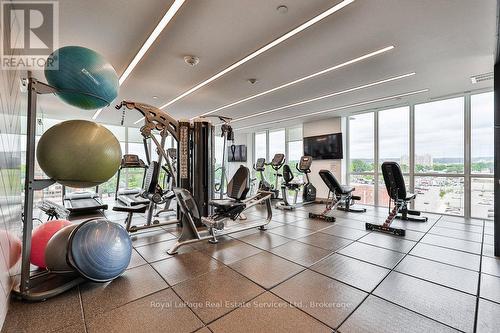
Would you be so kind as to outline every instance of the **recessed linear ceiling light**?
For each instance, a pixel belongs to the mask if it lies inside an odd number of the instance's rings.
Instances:
[[[343,94],[348,93],[366,88],[372,87],[378,85],[405,78],[412,76],[416,74],[415,72],[409,73],[385,79],[355,87],[340,91],[298,102],[268,110],[245,116],[238,118],[232,120],[231,123],[271,113],[281,110],[313,102],[323,99],[336,96]]]
[[[248,101],[290,86],[313,78],[358,62],[391,50],[395,48],[392,45],[366,54],[361,56],[342,63],[317,72],[298,79],[268,90],[245,98],[231,103],[220,107],[205,113],[199,116],[205,116],[222,110]]]
[[[175,0],[171,7],[168,10],[152,32],[142,46],[120,77],[119,80],[120,87],[125,81],[158,37],[184,3],[187,0]],[[94,120],[98,117],[102,110],[103,109],[98,109],[92,118]]]
[[[395,99],[427,92],[430,90],[428,89],[423,89],[400,94],[380,98],[367,101],[360,102],[348,105],[346,105],[334,108],[300,115],[272,121],[243,127],[234,129],[235,130],[241,130],[249,128],[258,127],[258,126],[272,124],[300,118],[312,116],[330,112],[342,110],[350,108],[357,107],[374,103]]]
[[[194,92],[224,75],[245,63],[283,42],[320,21],[336,12],[355,1],[356,0],[345,0],[322,13],[287,33],[240,60],[206,80],[198,84],[160,107],[162,109],[176,102]]]

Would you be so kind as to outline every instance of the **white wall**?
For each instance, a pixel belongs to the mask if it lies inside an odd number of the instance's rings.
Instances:
[[[317,190],[317,198],[326,198],[328,194],[328,190],[326,186],[319,175],[319,170],[326,169],[331,171],[339,181],[342,181],[344,172],[343,169],[342,160],[313,160],[311,168],[310,180]],[[342,124],[341,117],[336,117],[319,121],[306,123],[303,124],[303,136],[306,137],[336,133],[342,132]],[[343,136],[344,154],[345,156],[345,136]]]

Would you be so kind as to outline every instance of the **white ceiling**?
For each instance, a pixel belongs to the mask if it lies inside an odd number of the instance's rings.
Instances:
[[[415,76],[277,112],[235,123],[235,128],[269,122],[321,110],[425,88],[430,92],[411,97],[374,104],[377,108],[411,101],[418,102],[445,95],[492,87],[493,81],[472,85],[469,76],[493,71],[495,44],[496,0],[357,0],[350,5],[165,109],[176,118],[189,118],[393,44],[394,50],[219,112],[218,113],[235,118],[410,72],[416,72]],[[301,24],[340,2],[327,0],[187,0],[121,88],[117,102],[124,98],[160,106]],[[120,75],[173,1],[169,0],[127,1],[113,0],[60,1],[60,45],[80,45],[92,48],[105,56]],[[76,109],[66,105],[53,96],[42,96],[41,107],[46,117],[90,119],[94,112]],[[111,107],[103,110],[97,121],[113,124],[120,124],[121,113]],[[299,123],[366,109],[371,105],[290,121],[285,124]],[[184,64],[183,55],[197,55],[201,61],[195,68]],[[140,115],[128,112],[124,123],[131,126]],[[289,7],[288,14],[279,14],[275,8],[283,3]],[[253,86],[246,81],[250,78],[258,78]]]

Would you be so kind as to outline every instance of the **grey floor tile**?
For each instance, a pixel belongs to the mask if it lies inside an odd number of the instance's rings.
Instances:
[[[366,230],[365,222],[369,222],[370,218],[366,218],[359,220],[350,219],[344,218],[340,218],[340,217],[336,219],[335,224],[335,225],[340,226],[347,227],[364,231]]]
[[[425,280],[439,284],[465,292],[476,295],[479,277],[479,273],[477,272],[442,263],[421,258],[410,255],[405,257],[395,269],[396,271],[411,275]]]
[[[395,272],[393,272],[375,289],[374,294],[385,299],[445,324],[465,332],[473,332],[474,328],[474,319],[475,313],[476,297],[422,280]]]
[[[484,237],[484,244],[493,245],[494,245],[494,237],[493,235],[489,235],[485,234]]]
[[[306,267],[310,266],[329,255],[333,251],[330,251],[307,244],[296,241],[293,241],[272,249],[269,251],[279,256]]]
[[[369,233],[366,231],[361,230],[348,227],[334,225],[330,227],[322,230],[321,231],[321,232],[336,236],[354,240],[359,239]]]
[[[268,292],[252,300],[249,304],[239,308],[209,325],[212,332],[217,333],[249,333],[272,332],[278,333],[301,332],[313,332],[324,333],[331,332],[331,329],[317,320],[301,311],[291,306],[286,302]]]
[[[147,231],[136,233],[131,234],[131,239],[134,247],[165,241],[177,238],[171,233],[160,228],[156,231]]]
[[[500,277],[500,259],[496,258],[486,257],[482,257],[482,269],[481,267],[482,272],[487,274],[494,275]]]
[[[495,302],[500,303],[500,277],[498,277],[486,274],[481,274],[481,290],[480,295],[481,297]]]
[[[480,260],[480,256],[463,252],[427,244],[418,243],[414,249],[409,253],[416,256],[441,262],[456,266],[473,270],[479,271]]]
[[[194,245],[199,251],[208,255],[222,262],[227,265],[231,264],[237,261],[248,257],[261,252],[262,250],[236,239],[229,239],[225,238],[216,244],[212,244],[207,242],[201,242]]]
[[[368,292],[371,292],[376,286],[389,272],[390,270],[377,266],[355,259],[338,254],[334,254],[321,261],[311,267],[310,269],[323,274],[340,281]]]
[[[6,333],[15,332],[21,332],[25,333],[36,332],[46,332],[55,331],[81,323],[83,320],[78,289],[74,289],[44,302],[29,303],[13,300],[10,303],[7,315],[3,324],[2,331]]]
[[[299,220],[303,219],[303,217],[286,213],[283,213],[278,215],[274,215],[274,211],[272,220],[277,222],[286,224],[293,223]]]
[[[127,269],[129,269],[137,267],[148,263],[139,255],[139,253],[134,249],[133,248],[132,253],[130,263]]]
[[[358,242],[355,242],[339,251],[339,253],[347,256],[351,257],[391,269],[403,258],[404,254],[390,250],[366,244]]]
[[[393,227],[422,232],[426,232],[433,226],[434,222],[430,221],[424,222],[415,222],[409,221],[395,220],[392,224]]]
[[[186,333],[195,331],[197,328],[201,328],[203,324],[174,292],[170,289],[167,289],[140,299],[93,318],[87,319],[87,325],[88,333],[115,332],[173,332]]]
[[[264,250],[268,250],[273,248],[284,244],[291,241],[291,239],[275,234],[271,233],[267,231],[259,231],[259,232],[239,238],[239,240],[256,247]]]
[[[85,324],[82,319],[82,321],[80,323],[65,327],[59,330],[55,331],[55,333],[87,333]]]
[[[468,232],[482,233],[483,231],[483,227],[478,225],[473,224],[461,223],[454,222],[443,220],[441,222],[441,220],[436,223],[435,227],[438,227],[451,229],[460,230]]]
[[[233,269],[251,280],[266,289],[269,289],[284,281],[294,275],[305,269],[303,267],[292,262],[284,259],[268,252],[263,252],[247,258],[246,258],[235,263],[229,266]]]
[[[331,251],[336,251],[341,248],[353,242],[351,240],[319,232],[314,233],[308,236],[297,239],[297,241],[315,246]]]
[[[302,219],[292,223],[291,224],[299,227],[309,229],[314,231],[318,231],[332,226],[331,222],[327,222],[319,219],[313,219],[305,218],[307,219]]]
[[[476,333],[498,333],[500,325],[500,316],[498,315],[500,312],[500,304],[494,303],[483,299],[479,299],[477,326]]]
[[[339,332],[346,333],[426,333],[443,333],[447,332],[452,333],[458,331],[428,318],[374,296],[370,296],[361,305],[346,321],[339,329]]]
[[[178,241],[175,239],[166,241],[144,245],[139,247],[134,248],[147,262],[151,263],[160,260],[173,257],[166,252]],[[181,247],[178,251],[178,253],[184,253],[189,252],[194,250],[190,245],[186,245]]]
[[[153,263],[152,266],[167,282],[171,286],[196,277],[209,271],[217,269],[223,266],[223,264],[216,260],[198,251],[194,251],[192,252],[178,254],[171,258],[159,261]]]
[[[207,273],[179,284],[173,287],[176,293],[189,305],[191,309],[204,323],[208,323],[224,315],[238,307],[244,302],[248,301],[265,291],[261,287],[231,269],[225,267]]]
[[[493,245],[483,244],[483,256],[491,257],[494,258],[495,256],[494,251],[494,247]]]
[[[269,230],[268,232],[275,234],[277,234],[284,237],[294,239],[306,236],[316,231],[299,227],[298,227],[292,224],[288,224],[281,227],[274,228]]]
[[[433,245],[435,245],[452,249],[466,252],[476,254],[481,254],[481,243],[469,241],[453,238],[441,236],[430,234],[428,234],[422,238],[421,242]]]
[[[472,232],[461,230],[447,228],[438,226],[434,226],[434,227],[430,229],[429,234],[439,235],[441,236],[454,238],[469,241],[482,243],[482,234],[480,233]]]
[[[284,299],[295,304],[302,310],[333,328],[336,328],[363,300],[367,294],[340,282],[336,281],[312,271],[308,270],[295,276],[271,290],[275,294]]]
[[[137,299],[169,287],[167,284],[155,270],[148,265],[143,265],[126,271],[122,276],[106,284],[98,283],[88,283],[81,286],[81,294],[82,304],[86,319],[103,313]]]
[[[411,241],[395,236],[388,235],[381,233],[370,233],[357,241],[361,242],[381,247],[402,253],[406,253],[410,251],[416,244],[416,242]]]

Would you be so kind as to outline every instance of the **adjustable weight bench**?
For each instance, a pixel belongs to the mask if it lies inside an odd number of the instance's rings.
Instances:
[[[335,218],[331,213],[336,209],[349,212],[361,213],[366,212],[366,208],[352,208],[356,200],[362,199],[358,196],[353,195],[355,188],[350,186],[342,185],[338,182],[335,176],[328,170],[320,170],[319,174],[329,190],[326,206],[325,210],[321,214],[309,213],[309,218],[318,218],[323,219],[329,222],[334,222]]]
[[[384,162],[381,167],[384,180],[389,196],[389,214],[386,220],[383,224],[378,224],[366,223],[366,229],[388,233],[398,236],[405,236],[405,229],[390,227],[394,219],[400,219],[406,221],[421,222],[425,222],[429,219],[426,217],[410,217],[407,215],[419,216],[422,212],[408,209],[408,204],[416,198],[416,194],[410,193],[406,191],[406,187],[401,169],[398,163],[394,162]],[[392,202],[395,206],[391,209]]]

